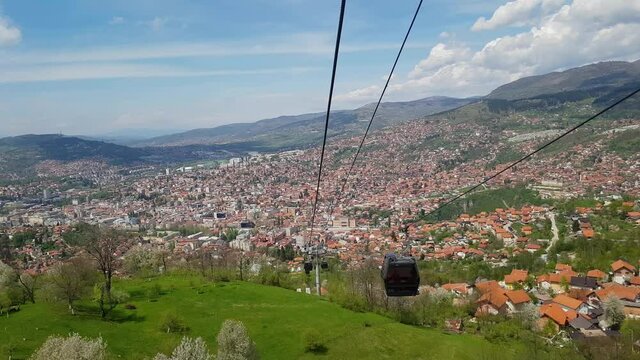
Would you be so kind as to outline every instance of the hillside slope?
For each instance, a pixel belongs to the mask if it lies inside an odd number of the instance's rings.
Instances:
[[[220,144],[240,142],[254,142],[267,147],[290,146],[304,146],[311,142],[306,136],[320,131],[324,123],[324,113],[312,113],[303,115],[285,116],[262,120],[252,123],[244,123],[224,125],[212,128],[196,129],[181,133],[158,137],[136,143],[137,146],[168,146],[202,144]],[[375,127],[382,127],[451,109],[473,102],[476,99],[460,99],[444,97],[432,97],[414,101],[382,103],[376,116]],[[357,133],[363,131],[363,122],[368,121],[373,111],[374,104],[369,104],[357,109],[351,110],[340,110],[332,112],[331,119],[331,129],[334,134],[344,135]],[[281,134],[286,134],[287,140],[283,141]],[[308,137],[314,139],[320,135],[316,134]]]
[[[32,153],[33,160],[46,159],[68,161],[90,158],[103,158],[115,163],[123,163],[135,161],[140,159],[146,153],[139,149],[133,149],[128,147],[100,141],[92,140],[87,140],[74,137],[52,134],[47,134],[43,135],[27,135],[3,138],[0,139],[0,149],[5,154],[10,153],[15,150],[19,150]]]
[[[640,81],[640,60],[634,62],[614,61],[597,63],[575,68],[560,72],[554,72],[542,75],[526,77],[501,86],[492,91],[486,98],[491,99],[516,100],[538,97],[542,95],[581,91],[587,92],[592,90],[621,87],[632,82]]]
[[[160,326],[164,315],[171,312],[179,314],[189,328],[187,336],[203,338],[214,353],[216,346],[216,335],[224,319],[236,319],[244,322],[257,346],[262,359],[311,359],[319,356],[304,352],[303,335],[314,328],[329,351],[321,358],[334,359],[467,359],[489,358],[496,359],[515,359],[519,350],[523,350],[521,343],[511,342],[509,348],[492,344],[481,338],[468,335],[447,335],[437,330],[407,326],[376,314],[353,312],[316,297],[284,289],[247,283],[213,283],[204,281],[197,277],[168,277],[151,280],[122,280],[117,285],[132,295],[129,303],[135,306],[135,310],[118,309],[117,320],[101,321],[98,314],[92,315],[85,312],[73,317],[64,306],[42,302],[24,305],[20,311],[8,317],[0,317],[0,329],[12,329],[2,333],[3,343],[15,346],[14,358],[26,358],[51,334],[66,334],[73,332],[92,337],[102,336],[113,358],[140,359],[153,356],[158,352],[169,353],[180,341],[182,334],[167,334]],[[155,283],[163,289],[162,295],[155,301],[149,301],[145,294]],[[7,348],[0,346],[0,357],[7,358]]]

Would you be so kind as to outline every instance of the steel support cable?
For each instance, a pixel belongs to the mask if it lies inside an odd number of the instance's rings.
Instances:
[[[481,182],[460,194],[440,205],[435,209],[425,214],[425,218],[441,210],[445,207],[477,189],[510,169],[525,161],[534,155],[546,148],[595,119],[632,97],[640,92],[640,88],[639,88],[613,103],[582,122],[571,128],[552,140],[514,162],[502,170],[487,178]]]
[[[379,107],[385,94],[396,67],[412,29],[421,8],[423,0],[420,0],[414,14],[403,40],[395,59],[385,84],[373,111],[367,127],[348,170],[347,174],[343,180],[340,190],[336,195],[330,207],[329,219],[330,221],[333,214],[336,199],[342,194],[344,194],[345,188],[352,173],[359,155],[363,147],[367,136],[369,132]]]
[[[333,63],[329,94],[324,129],[324,133],[319,166],[315,196],[313,207],[309,239],[312,240],[318,201],[323,165],[325,150],[326,146],[329,122],[330,116],[331,106],[335,80],[341,37],[345,10],[346,0],[342,0],[337,31]]]

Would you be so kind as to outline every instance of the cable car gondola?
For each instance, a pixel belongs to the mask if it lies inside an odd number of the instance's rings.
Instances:
[[[313,270],[313,263],[310,261],[306,261],[304,264],[304,270],[307,275]]]
[[[329,266],[328,262],[326,261],[322,261],[320,266],[321,266],[322,271],[323,270],[328,270]]]
[[[413,257],[399,257],[395,254],[386,254],[384,260],[381,273],[384,282],[386,295],[390,297],[410,296],[414,296],[418,295],[418,289],[420,282],[419,272],[416,261]]]

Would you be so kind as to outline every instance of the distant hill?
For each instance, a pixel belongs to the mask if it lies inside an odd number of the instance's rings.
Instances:
[[[224,125],[212,128],[196,129],[181,133],[157,137],[135,143],[136,146],[174,146],[200,144],[221,144],[250,142],[256,146],[272,149],[294,147],[302,147],[314,144],[315,139],[319,138],[324,122],[325,113],[312,113],[303,115],[287,116],[261,120],[253,123],[244,123]],[[459,107],[474,101],[477,99],[460,99],[444,97],[432,97],[408,102],[390,102],[381,104],[374,123],[374,127],[378,128]],[[350,135],[364,131],[364,122],[369,120],[375,104],[370,104],[353,110],[340,110],[332,112],[331,119],[331,135]]]
[[[615,61],[592,64],[559,72],[554,72],[543,75],[526,77],[501,86],[492,91],[486,98],[491,99],[514,100],[527,99],[546,96],[553,94],[582,92],[586,93],[618,88],[627,84],[640,81],[640,60],[633,62]]]
[[[44,160],[54,160],[66,162],[89,159],[101,160],[113,165],[124,165],[173,163],[208,159],[220,159],[245,153],[247,150],[260,149],[249,144],[244,144],[240,146],[232,144],[226,145],[200,145],[136,148],[100,141],[77,137],[54,134],[30,135],[0,138],[0,179],[12,174],[23,176],[32,175],[33,166]]]
[[[91,135],[71,135],[83,139],[107,142],[122,145],[128,145],[146,140],[152,138],[176,133],[184,130],[180,129],[164,129],[142,128],[125,128],[112,131]]]
[[[565,116],[581,118],[595,113],[595,109],[600,109],[618,100],[640,87],[640,60],[633,62],[625,62],[621,61],[597,63],[563,71],[536,76],[526,77],[498,87],[488,95],[473,103],[430,116],[430,118],[446,118],[455,122],[476,121],[510,121],[507,114],[528,113],[536,112],[540,115],[554,113],[558,116]],[[635,96],[607,113],[604,117],[637,117],[640,112],[640,96]],[[501,125],[501,130],[514,126],[507,123]]]
[[[640,86],[640,60],[633,62],[625,62],[621,61],[597,63],[567,70],[562,72],[555,72],[544,75],[523,78],[499,87],[493,91],[485,98],[485,102],[491,111],[496,112],[512,111],[543,110],[569,103],[585,102],[599,108],[606,106],[628,94]],[[636,97],[629,100],[609,113],[609,116],[619,116],[630,115],[629,111],[635,112],[640,111],[640,100]]]
[[[0,139],[0,151],[3,155],[2,157],[10,157],[18,155],[21,157],[29,157],[27,163],[34,162],[41,160],[50,160],[71,161],[90,158],[99,158],[104,159],[111,163],[129,163],[142,160],[142,158],[146,153],[144,150],[131,148],[106,142],[82,139],[75,137],[52,134],[46,134],[44,135],[25,135]]]

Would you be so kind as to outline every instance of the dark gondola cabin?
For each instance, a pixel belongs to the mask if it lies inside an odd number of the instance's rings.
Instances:
[[[386,295],[390,297],[405,296],[413,296],[418,295],[418,289],[420,282],[419,272],[416,261],[413,257],[399,257],[394,253],[385,255],[381,273],[384,282]]]
[[[322,261],[321,264],[321,269],[326,270],[329,268],[328,262],[326,261]]]
[[[304,270],[306,274],[309,274],[313,269],[313,263],[309,261],[308,261],[304,263]]]

